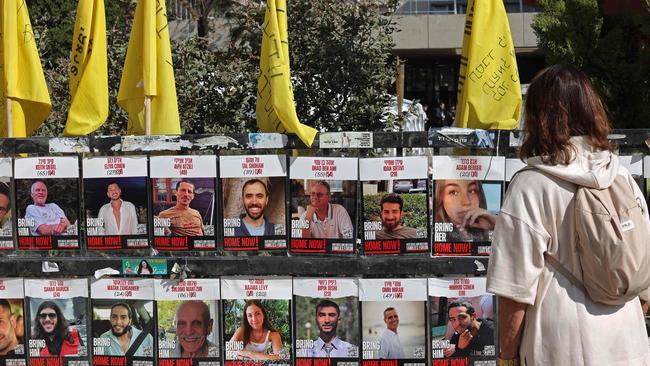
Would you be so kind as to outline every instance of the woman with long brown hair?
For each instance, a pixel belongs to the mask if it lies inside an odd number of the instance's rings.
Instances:
[[[446,240],[451,242],[468,241],[484,242],[489,241],[489,231],[493,229],[496,219],[496,215],[492,214],[486,210],[487,204],[481,181],[473,180],[436,180],[434,219],[435,223],[453,223],[453,231],[447,233]]]
[[[247,300],[243,309],[242,322],[231,338],[229,342],[243,342],[244,348],[238,352],[242,358],[256,360],[278,360],[282,358],[281,352],[283,348],[283,344],[281,334],[272,327],[266,309],[260,300]]]
[[[597,303],[552,265],[551,257],[576,276],[582,278],[576,233],[575,194],[579,186],[600,189],[610,187],[617,177],[623,177],[629,184],[647,216],[647,209],[642,193],[627,170],[619,162],[608,140],[610,125],[603,103],[584,73],[571,65],[555,65],[542,70],[530,83],[525,108],[525,135],[520,155],[530,168],[515,175],[506,194],[494,231],[488,274],[488,291],[500,296],[499,325],[500,351],[497,365],[650,365],[650,352],[641,302],[636,298],[622,305],[613,306]],[[640,297],[647,301],[650,291],[646,290]]]

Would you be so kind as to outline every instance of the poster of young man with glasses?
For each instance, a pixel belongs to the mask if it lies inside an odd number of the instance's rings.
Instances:
[[[27,329],[29,365],[78,366],[89,366],[88,337],[88,283],[86,279],[50,279],[38,280],[24,279],[26,302],[29,306]]]
[[[430,311],[432,366],[444,360],[448,362],[466,365],[484,364],[480,361],[495,360],[496,354],[495,343],[494,302],[494,296],[486,292],[486,279],[482,277],[460,277],[456,278],[432,278],[428,279]]]
[[[291,193],[291,229],[290,252],[294,254],[356,254],[356,211],[358,164],[358,158],[306,157],[297,157],[292,159],[290,167]]]

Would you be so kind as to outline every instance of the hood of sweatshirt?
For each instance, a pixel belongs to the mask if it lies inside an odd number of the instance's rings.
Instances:
[[[532,157],[527,160],[527,164],[536,168],[546,173],[557,177],[563,180],[585,187],[601,189],[608,188],[614,181],[619,171],[620,164],[617,156],[610,151],[602,151],[596,150],[591,146],[589,138],[585,136],[577,136],[570,139],[575,148],[574,159],[567,165],[548,165],[543,163],[541,157]]]

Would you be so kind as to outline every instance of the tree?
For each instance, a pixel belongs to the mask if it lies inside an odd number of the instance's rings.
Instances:
[[[362,130],[383,129],[382,114],[388,103],[387,91],[392,81],[394,67],[390,53],[395,23],[392,17],[400,0],[357,0],[353,1],[325,0],[316,2],[308,0],[290,0],[288,7],[289,39],[294,92],[299,120],[322,130]],[[256,130],[255,107],[262,25],[265,9],[259,1],[221,0],[204,0],[194,3],[205,19],[205,31],[216,25],[215,15],[227,19],[228,42],[216,46],[206,36],[171,43],[182,129],[186,133],[224,133]],[[66,120],[69,100],[68,84],[69,56],[75,13],[74,5],[66,0],[48,0],[34,3],[30,12],[53,105],[51,114],[36,135],[49,136],[61,135]],[[129,0],[106,0],[107,35],[109,66],[109,118],[96,134],[113,135],[126,134],[128,115],[118,107],[116,99],[128,42],[135,3]]]
[[[624,13],[613,15],[604,15],[602,5],[596,0],[538,0],[540,14],[534,19],[533,28],[539,39],[540,47],[545,50],[548,64],[565,63],[575,64],[586,72],[604,100],[613,125],[618,128],[632,128],[647,127],[647,117],[650,113],[650,89],[647,76],[650,72],[650,18],[647,13],[643,14]]]

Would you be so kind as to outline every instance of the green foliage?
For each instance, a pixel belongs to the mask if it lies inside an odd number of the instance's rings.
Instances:
[[[310,1],[288,1],[289,31],[289,44],[294,92],[298,115],[304,123],[323,130],[383,130],[380,118],[389,99],[387,90],[392,82],[394,66],[389,56],[393,45],[392,36],[396,25],[391,17],[399,1],[357,1],[353,2],[336,0]]]
[[[308,0],[291,0],[288,6],[290,56],[296,105],[299,120],[322,130],[363,130],[384,129],[380,118],[388,102],[387,89],[393,81],[393,64],[390,54],[395,23],[392,17],[399,0],[375,0],[350,2],[337,0],[312,1]],[[196,3],[180,1],[191,8],[205,35],[214,29],[214,18],[227,19],[230,40],[219,48],[202,37],[171,43],[182,130],[186,133],[228,133],[256,130],[255,104],[264,7],[257,1],[203,0]],[[30,13],[53,106],[52,113],[35,135],[57,136],[63,133],[69,101],[68,78],[70,63],[69,57],[76,13],[76,3],[65,0],[28,1]],[[116,98],[127,48],[135,3],[129,0],[105,1],[106,12],[109,79],[109,119],[95,134],[117,135],[126,133],[128,116],[117,104]]]
[[[597,0],[539,0],[538,5],[541,11],[534,21],[533,28],[539,38],[540,47],[545,50],[548,64],[565,63],[572,63],[583,69],[588,74],[607,106],[613,125],[618,128],[632,128],[647,127],[647,117],[650,112],[650,89],[646,75],[650,74],[650,49],[646,48],[650,34],[650,17],[646,14],[621,14],[604,16],[601,6]]]
[[[428,223],[427,218],[427,207],[426,194],[422,193],[413,193],[409,194],[397,194],[402,198],[404,202],[402,220],[402,225],[407,227],[418,228],[426,228]],[[381,221],[380,214],[380,201],[387,192],[381,192],[376,195],[363,195],[363,203],[364,221]]]

